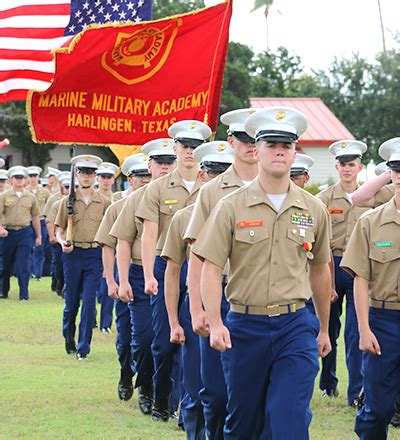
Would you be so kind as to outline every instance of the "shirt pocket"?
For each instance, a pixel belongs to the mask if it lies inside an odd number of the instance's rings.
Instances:
[[[374,261],[378,263],[382,263],[382,264],[394,261],[400,258],[400,252],[399,248],[387,248],[383,249],[373,248],[369,250],[369,258]]]
[[[101,222],[103,218],[103,214],[100,212],[94,212],[89,214],[89,217],[91,221],[99,223]]]
[[[230,259],[232,267],[238,264],[242,264],[244,260],[247,266],[261,266],[266,264],[268,253],[269,255],[269,242],[270,236],[268,231],[266,228],[257,227],[253,228],[244,228],[236,229],[234,235],[233,251]]]
[[[290,240],[289,243],[293,243],[293,242],[300,246],[303,246],[305,242],[314,243],[315,241],[315,234],[314,230],[289,227],[287,230],[287,238]],[[304,230],[304,233],[300,232]]]
[[[174,215],[177,211],[183,208],[182,204],[178,203],[174,203],[168,204],[162,203],[160,206],[160,213],[164,215],[170,216]]]
[[[248,244],[252,245],[260,242],[269,238],[269,234],[267,228],[260,228],[244,228],[236,229],[235,234],[235,240],[239,242]]]
[[[32,202],[29,198],[25,198],[25,197],[21,199],[21,206],[25,208],[30,209],[32,206]]]
[[[330,212],[331,220],[332,225],[333,225],[344,222],[345,221],[345,217],[344,213],[331,213]]]
[[[8,207],[15,206],[17,201],[15,198],[6,198],[4,203],[6,207]]]

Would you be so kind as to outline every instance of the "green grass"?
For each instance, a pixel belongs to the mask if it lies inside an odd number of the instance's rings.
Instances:
[[[155,423],[138,411],[136,395],[130,402],[120,402],[117,397],[116,387],[119,377],[119,367],[115,350],[115,333],[111,335],[100,333],[98,329],[94,330],[92,352],[88,361],[80,363],[74,357],[65,355],[64,343],[61,333],[61,320],[63,301],[50,291],[48,278],[40,282],[32,281],[30,287],[31,301],[19,303],[15,279],[13,282],[9,300],[0,300],[0,439],[82,439],[128,439],[141,440],[186,439],[185,435],[177,430],[176,423],[171,422],[166,424]],[[311,429],[311,438],[319,440],[355,439],[353,431],[355,411],[346,406],[346,384],[343,348],[340,342],[338,375],[340,379],[339,389],[340,397],[334,400],[323,400],[317,387],[312,403],[314,416]],[[390,439],[400,439],[400,430],[390,430]]]

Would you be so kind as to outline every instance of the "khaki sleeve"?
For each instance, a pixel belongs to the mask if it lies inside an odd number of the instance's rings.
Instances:
[[[40,210],[38,202],[36,198],[37,197],[34,197],[31,209],[31,216],[34,217],[39,215],[40,214]]]
[[[99,244],[107,246],[114,249],[116,248],[117,240],[109,234],[112,227],[114,223],[114,211],[112,206],[109,206],[106,211],[95,236],[94,241],[98,242]]]
[[[316,197],[323,202],[326,207],[328,204],[328,197],[326,193],[325,192],[321,192],[317,194]]]
[[[159,224],[160,212],[160,194],[158,182],[154,180],[154,182],[149,183],[146,190],[141,203],[140,203],[135,214],[137,218],[141,221],[147,220],[157,224]]]
[[[182,237],[183,232],[182,230],[183,228],[181,220],[182,216],[179,215],[179,210],[173,217],[169,226],[165,243],[161,253],[161,257],[172,260],[179,265],[182,265],[186,259],[186,252],[187,246]]]
[[[43,189],[44,191],[45,197],[45,201],[47,202],[51,195],[50,192],[45,189]]]
[[[188,226],[184,234],[184,240],[193,241],[197,239],[210,213],[210,206],[207,194],[208,194],[207,188],[201,188],[197,198],[195,204]]]
[[[388,202],[394,195],[394,188],[393,184],[388,184],[390,185],[386,185],[379,190],[375,195],[374,200],[374,207],[377,207],[383,204]]]
[[[368,281],[370,280],[371,270],[371,264],[369,258],[369,248],[370,250],[368,224],[367,218],[363,217],[358,220],[348,243],[339,267],[341,267],[353,276],[358,276]]]
[[[58,211],[55,222],[54,224],[58,227],[62,228],[64,231],[67,227],[67,212],[66,203],[68,201],[64,198],[61,202]]]
[[[4,202],[5,198],[4,194],[1,194],[0,196],[0,218],[2,222],[4,220],[1,217],[2,217],[4,213]]]
[[[110,233],[115,239],[119,239],[130,243],[134,242],[137,235],[137,229],[135,219],[135,214],[136,206],[134,193],[127,197],[128,198],[112,227]]]
[[[57,214],[59,206],[60,206],[61,200],[52,204],[51,208],[50,208],[47,216],[46,217],[46,223],[50,223],[54,224]]]
[[[331,237],[331,224],[330,220],[329,215],[322,203],[318,211],[318,219],[317,228],[314,246],[313,251],[314,258],[308,262],[311,265],[319,265],[329,263],[331,259],[330,241]]]
[[[234,230],[234,221],[233,214],[231,214],[227,202],[221,199],[211,213],[191,250],[195,254],[201,259],[210,261],[212,263],[223,269],[229,257],[232,245]]]
[[[51,208],[54,205],[51,200],[47,200],[43,213],[43,216],[46,217],[49,215]]]

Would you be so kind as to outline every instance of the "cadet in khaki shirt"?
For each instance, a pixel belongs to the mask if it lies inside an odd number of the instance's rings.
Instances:
[[[138,401],[141,412],[146,415],[152,414],[153,406],[153,378],[154,370],[151,346],[154,335],[152,325],[152,313],[150,303],[150,296],[144,293],[144,277],[141,256],[141,238],[143,226],[135,217],[136,212],[143,199],[146,187],[142,187],[129,196],[121,213],[118,217],[110,233],[118,239],[118,245],[117,260],[120,285],[119,290],[119,298],[128,304],[132,326],[132,357],[135,362],[138,374],[136,385],[139,389]],[[170,139],[156,139],[143,145],[142,150],[145,154],[133,156],[126,164],[126,173],[131,185],[135,187],[135,183],[142,174],[151,172],[153,181],[168,174],[176,167],[176,156],[173,150],[174,141]],[[139,156],[149,157],[148,168],[142,169],[146,162],[134,160]],[[179,404],[177,400],[174,410]],[[156,413],[155,418],[160,414]]]
[[[216,205],[191,251],[205,260],[202,274],[201,291],[207,319],[210,326],[210,344],[222,352],[222,361],[228,392],[228,413],[224,430],[224,439],[251,438],[308,439],[308,429],[311,418],[309,406],[318,369],[318,352],[324,357],[330,350],[328,329],[330,277],[329,221],[325,208],[316,198],[299,188],[290,181],[290,169],[295,157],[295,142],[306,129],[307,121],[302,113],[286,107],[273,107],[257,111],[246,120],[245,131],[256,140],[256,156],[259,162],[259,177],[252,183],[228,195]],[[230,267],[226,296],[230,306],[225,325],[220,314],[222,269],[229,257]],[[305,306],[309,293],[308,276],[319,321]]]
[[[363,357],[365,404],[356,416],[355,431],[361,439],[386,439],[388,434],[388,426],[396,407],[395,403],[400,391],[400,352],[399,341],[400,301],[400,137],[386,142],[383,151],[387,158],[395,191],[394,198],[372,211],[365,213],[358,221],[340,266],[355,276],[354,293],[360,337],[359,342],[360,349],[367,354]]]
[[[346,318],[344,335],[348,376],[347,401],[349,406],[357,407],[358,399],[362,386],[362,354],[358,347],[358,334],[353,295],[353,279],[344,271],[340,267],[340,262],[351,234],[360,215],[370,208],[357,206],[352,203],[352,195],[358,187],[357,176],[362,169],[361,158],[367,147],[364,143],[357,141],[344,141],[334,142],[330,147],[330,151],[335,157],[337,161],[336,167],[339,177],[339,182],[318,194],[318,196],[326,206],[330,214],[332,226],[332,232],[331,249],[333,254],[332,277],[332,285],[334,289],[332,296],[338,299],[331,304],[329,331],[332,348],[332,352],[323,359],[319,386],[323,393],[323,397],[334,398],[338,395],[337,385],[339,380],[336,375],[337,341],[339,337],[341,325],[341,317],[344,297],[346,297]]]
[[[153,182],[148,186],[142,202],[135,215],[143,222],[142,247],[142,257],[145,282],[145,292],[153,295],[151,299],[153,321],[154,339],[152,345],[155,369],[154,380],[155,409],[152,414],[155,419],[168,420],[169,404],[173,386],[171,371],[177,347],[169,342],[169,327],[164,298],[164,276],[166,261],[160,257],[170,222],[175,212],[195,202],[200,186],[200,181],[197,176],[198,172],[198,165],[193,157],[193,150],[203,143],[211,134],[211,129],[202,122],[189,120],[177,122],[170,127],[168,134],[176,141],[174,147],[177,157],[177,168],[172,173]],[[186,264],[182,271],[181,278],[182,293],[185,289],[186,273]]]
[[[112,187],[115,182],[115,176],[119,169],[118,165],[108,162],[103,162],[100,166],[96,173],[97,177],[95,178],[99,185],[98,191],[103,195],[113,201],[113,196]]]
[[[67,212],[67,198],[64,199],[60,206],[55,223],[57,230],[57,237],[64,253],[65,293],[65,306],[63,316],[63,335],[65,339],[65,346],[67,354],[76,353],[78,361],[86,359],[90,351],[90,346],[95,317],[95,310],[96,292],[99,287],[102,271],[101,249],[94,239],[98,228],[110,201],[92,188],[95,177],[95,171],[101,162],[99,157],[88,155],[81,155],[70,159],[77,170],[76,175],[79,182],[79,187],[76,191],[73,212],[72,244],[67,243],[66,238],[68,217]],[[79,334],[77,347],[75,343],[75,323],[81,299],[82,303],[81,320],[79,326]]]
[[[36,238],[35,246],[40,246],[42,241],[39,214],[39,208],[38,203],[34,195],[24,189],[24,187],[28,173],[26,168],[20,166],[16,166],[8,169],[8,174],[12,187],[0,195],[0,218],[2,223],[0,226],[0,235],[3,247],[3,272],[1,298],[7,298],[10,287],[10,278],[14,270],[17,275],[19,286],[19,296],[20,300],[29,300],[29,295],[28,288],[30,276],[29,266],[29,262],[34,244],[32,230],[30,226],[31,221]]]
[[[171,332],[170,341],[176,344],[182,344],[181,354],[183,383],[184,391],[187,395],[181,403],[181,412],[188,438],[205,438],[204,411],[202,401],[204,401],[204,406],[210,406],[204,399],[206,395],[200,374],[200,357],[199,336],[193,332],[191,316],[189,311],[191,298],[186,294],[184,298],[180,297],[179,281],[181,268],[188,259],[189,250],[188,243],[183,238],[193,211],[194,205],[190,205],[175,214],[170,224],[161,256],[167,260],[167,265],[165,273],[165,298]],[[196,149],[194,153],[195,160],[200,163],[200,178],[202,182],[207,182],[224,172],[233,163],[234,153],[227,141],[212,141],[204,144]],[[209,439],[217,437],[208,435]],[[203,371],[207,366],[203,365]]]
[[[8,189],[8,185],[7,184],[8,178],[7,171],[5,170],[0,170],[0,194],[7,190]]]
[[[250,183],[257,176],[258,170],[257,161],[254,154],[255,142],[244,130],[244,125],[246,118],[256,110],[250,109],[239,109],[221,115],[221,122],[229,127],[227,141],[229,145],[224,152],[230,149],[234,152],[234,163],[227,171],[202,187],[196,200],[195,208],[184,238],[193,243],[197,238],[212,210],[221,198],[246,184]],[[200,341],[200,347],[202,363],[201,371],[204,388],[202,392],[202,399],[204,403],[204,412],[206,423],[207,436],[211,438],[222,438],[226,412],[227,392],[219,352],[211,348],[208,339],[209,334],[200,294],[200,276],[202,268],[202,261],[193,254],[189,260],[188,281],[190,301],[190,310],[194,331],[201,336]],[[221,305],[221,312],[224,319],[228,310],[228,305],[223,295]],[[223,285],[226,285],[227,267],[223,273]]]

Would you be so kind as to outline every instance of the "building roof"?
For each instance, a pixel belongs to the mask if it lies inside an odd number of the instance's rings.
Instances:
[[[250,98],[251,108],[264,108],[272,106],[284,106],[291,107],[304,113],[309,123],[308,128],[299,140],[297,149],[303,146],[328,146],[335,141],[347,139],[355,139],[351,133],[323,102],[320,98],[256,98]]]

